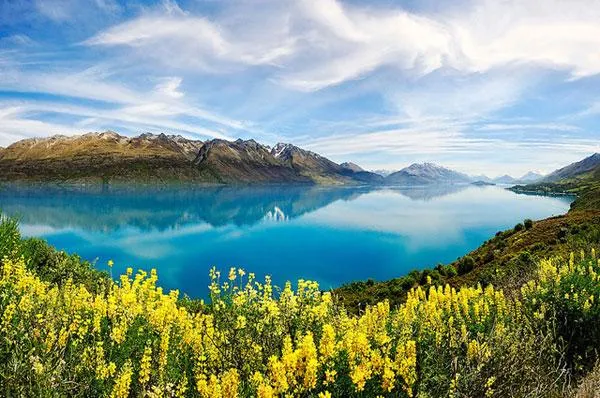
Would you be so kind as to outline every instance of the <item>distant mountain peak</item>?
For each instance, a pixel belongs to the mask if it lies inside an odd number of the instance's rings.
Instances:
[[[386,182],[391,184],[418,185],[464,183],[471,182],[471,178],[465,174],[458,172],[431,162],[424,162],[422,163],[414,163],[407,167],[401,170],[391,174],[386,177]]]
[[[530,171],[525,174],[519,178],[519,182],[526,183],[531,183],[539,181],[543,179],[544,175],[541,174],[536,172]]]
[[[278,143],[272,148],[271,153],[277,158],[288,155],[294,152],[301,153],[307,155],[313,156],[318,158],[322,158],[322,156],[309,150],[303,149],[295,145],[288,143]]]

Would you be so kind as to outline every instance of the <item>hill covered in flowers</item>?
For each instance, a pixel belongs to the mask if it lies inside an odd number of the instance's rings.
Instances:
[[[544,259],[533,276],[519,291],[506,294],[489,284],[457,287],[435,285],[430,277],[408,293],[401,305],[391,307],[388,301],[379,302],[354,315],[347,312],[333,293],[321,291],[316,283],[302,280],[279,289],[268,280],[258,281],[253,274],[235,268],[224,274],[212,269],[209,303],[182,298],[178,291],[164,292],[159,286],[157,273],[130,270],[115,282],[76,257],[56,251],[40,240],[22,240],[15,221],[3,218],[0,224],[0,392],[2,396],[221,397],[262,397],[285,396],[324,397],[380,396],[401,397],[539,397],[566,396],[598,360],[597,346],[600,339],[600,268],[594,249],[563,259]]]

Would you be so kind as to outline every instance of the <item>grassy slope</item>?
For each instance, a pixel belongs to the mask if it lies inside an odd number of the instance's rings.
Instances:
[[[433,270],[413,271],[406,276],[382,282],[366,281],[350,283],[334,290],[340,301],[351,311],[363,310],[367,304],[373,304],[386,299],[393,305],[398,305],[404,301],[407,291],[418,284],[425,285],[430,277],[433,283],[447,283],[453,286],[484,284],[490,283],[507,291],[513,291],[529,278],[541,259],[556,256],[566,258],[571,251],[578,251],[585,247],[600,247],[600,180],[598,171],[579,181],[570,180],[561,184],[548,184],[541,186],[528,186],[524,189],[516,189],[520,192],[560,192],[577,193],[578,197],[567,214],[534,222],[527,228],[522,224],[514,229],[500,232],[476,249],[451,264],[437,267]]]

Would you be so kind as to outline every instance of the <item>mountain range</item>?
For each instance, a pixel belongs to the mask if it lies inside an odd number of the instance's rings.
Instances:
[[[0,181],[47,181],[80,183],[95,182],[126,182],[130,181],[159,183],[176,182],[194,182],[227,184],[274,183],[291,183],[337,185],[355,184],[417,186],[436,184],[465,184],[478,181],[508,184],[536,182],[541,176],[531,172],[518,179],[506,176],[491,180],[485,176],[474,177],[431,163],[416,163],[396,172],[370,172],[351,162],[338,164],[318,154],[287,143],[279,143],[273,147],[261,144],[252,139],[231,141],[216,139],[205,141],[187,139],[179,135],[155,134],[146,133],[135,137],[127,137],[111,131],[74,136],[58,135],[46,138],[32,138],[19,141],[5,148],[0,148]]]
[[[188,181],[214,183],[312,183],[331,184],[380,183],[384,181],[382,176],[362,170],[358,171],[337,164],[315,153],[307,151],[290,144],[277,144],[273,149],[252,140],[229,141],[217,139],[207,141],[191,140],[178,135],[146,134],[131,138],[110,131],[101,133],[90,133],[79,136],[58,136],[22,140],[0,150],[0,179],[5,180],[90,182],[97,181],[125,182],[130,180],[155,182]]]

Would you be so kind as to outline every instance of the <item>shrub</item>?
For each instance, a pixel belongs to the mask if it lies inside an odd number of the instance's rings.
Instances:
[[[455,276],[457,275],[457,271],[455,267],[453,265],[449,264],[444,268],[445,274],[446,276],[451,277]]]
[[[76,283],[81,283],[85,285],[88,290],[96,292],[100,288],[108,283],[109,279],[107,275],[94,269],[90,263],[82,260],[78,255],[70,255],[62,251],[58,251],[51,246],[44,240],[35,238],[30,238],[22,241],[19,248],[19,254],[23,256],[27,260],[26,265],[32,270],[43,280],[60,285],[70,280]]]
[[[598,345],[600,338],[600,276],[600,266],[593,250],[592,255],[577,261],[572,253],[569,262],[565,264],[555,260],[542,260],[539,281],[531,281],[523,289],[526,302],[534,316],[540,320],[540,324],[547,328],[556,335],[558,341],[563,347],[566,360],[571,368],[577,370],[589,370],[599,358]],[[553,323],[549,324],[545,319],[553,319]]]
[[[18,249],[21,237],[18,227],[18,223],[16,219],[7,217],[0,213],[0,264],[4,257],[10,256],[14,256],[16,254],[16,250]]]
[[[458,266],[458,275],[462,275],[473,270],[475,263],[474,259],[470,256],[465,256],[459,261]]]
[[[513,230],[516,232],[522,231],[524,229],[524,225],[521,223],[517,223],[519,224],[516,224]]]
[[[559,230],[558,235],[557,235],[559,240],[564,241],[567,236],[569,232],[569,230],[565,227],[561,227]]]
[[[526,229],[528,230],[532,228],[533,226],[533,221],[530,219],[525,219],[523,224],[525,228]]]

